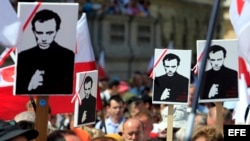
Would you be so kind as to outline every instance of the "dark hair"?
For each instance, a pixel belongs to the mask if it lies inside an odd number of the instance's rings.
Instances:
[[[35,123],[31,121],[24,120],[20,120],[22,121],[17,122],[17,124],[20,128],[25,129],[34,129],[35,127]]]
[[[164,67],[165,65],[165,61],[168,60],[172,60],[176,59],[177,61],[177,63],[178,67],[180,63],[180,60],[179,56],[178,56],[174,54],[171,53],[166,55],[165,56],[162,60]]]
[[[210,52],[214,53],[220,51],[222,51],[224,55],[224,59],[226,56],[226,49],[223,47],[219,45],[212,45],[211,48],[210,46],[208,51],[210,54]],[[210,60],[209,56],[208,57]]]
[[[77,135],[74,131],[70,130],[66,129],[68,130],[56,130],[51,133],[47,136],[47,141],[65,141],[67,140],[63,137],[66,135],[70,135],[77,136]]]
[[[117,140],[112,137],[101,136],[99,137],[95,137],[90,140],[92,141],[115,141]]]
[[[89,76],[87,76],[84,81],[84,84],[91,82],[91,88],[93,84],[93,79]]]
[[[42,10],[36,13],[36,14],[32,20],[31,25],[32,23],[32,30],[35,31],[35,23],[36,21],[43,22],[53,19],[55,19],[56,23],[56,30],[57,32],[60,28],[61,20],[58,14],[50,10],[46,9]]]
[[[125,104],[124,100],[122,99],[120,95],[114,95],[112,96],[111,96],[108,102],[108,106],[110,106],[111,101],[113,100],[119,103],[121,103]]]
[[[118,80],[111,80],[108,85],[108,89],[109,87],[110,89],[114,86],[119,86],[120,85],[120,81]]]

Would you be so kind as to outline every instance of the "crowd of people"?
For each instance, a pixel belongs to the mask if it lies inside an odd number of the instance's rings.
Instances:
[[[96,0],[86,0],[84,4],[83,3],[82,11],[88,14],[89,15],[99,15],[103,14],[116,15],[121,15],[136,16],[149,17],[150,15],[150,9],[149,11],[150,4],[150,0],[103,0],[100,2]]]
[[[131,79],[127,81],[115,77],[110,79],[106,78],[99,80],[99,85],[101,89],[101,96],[103,103],[103,109],[96,112],[96,120],[95,124],[74,127],[74,113],[69,113],[54,115],[48,114],[48,126],[47,141],[55,141],[59,139],[78,141],[132,141],[161,141],[166,140],[168,127],[168,117],[169,105],[163,104],[156,104],[152,103],[152,79],[148,77],[148,74],[137,71],[133,75]],[[20,141],[14,139],[22,137],[31,140],[39,136],[38,131],[34,129],[35,121],[36,123],[34,110],[31,100],[26,104],[27,110],[16,115],[13,121],[1,121],[0,140]],[[197,113],[194,122],[194,128],[190,139],[193,141],[198,141],[202,138],[211,141],[220,141],[224,140],[223,132],[218,127],[218,123],[216,113],[216,107],[214,103],[208,103],[204,104],[199,104],[204,108],[197,109]],[[171,129],[173,133],[171,136],[172,140],[184,141],[185,139],[187,124],[187,118],[191,102],[189,105],[173,105],[173,126]],[[235,124],[230,110],[223,106],[223,125],[231,125]],[[189,90],[191,95],[193,94],[195,87],[195,79],[191,79],[190,89]],[[15,131],[18,131],[17,134],[10,134]],[[8,135],[1,135],[8,132]]]

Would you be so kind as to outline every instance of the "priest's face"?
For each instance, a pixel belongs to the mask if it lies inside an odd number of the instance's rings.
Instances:
[[[225,57],[224,59],[224,54],[222,50],[221,51],[213,52],[215,53],[211,52],[209,54],[209,58],[208,62],[209,61],[211,66],[214,71],[219,71],[223,65],[224,61]]]
[[[167,76],[171,77],[174,76],[175,72],[176,73],[178,67],[177,60],[178,59],[173,59],[171,60],[165,60],[164,63],[164,68],[166,72]]]
[[[38,45],[41,49],[47,49],[51,46],[50,45],[54,40],[56,36],[57,31],[56,30],[56,23],[55,19],[51,19],[43,22],[37,21],[35,23],[35,31],[33,31]]]

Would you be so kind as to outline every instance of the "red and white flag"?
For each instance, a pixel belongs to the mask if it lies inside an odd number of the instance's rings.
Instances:
[[[0,87],[6,87],[13,86],[14,78],[15,77],[14,74],[15,69],[15,65],[11,65],[9,66],[5,66],[7,67],[0,68],[0,75],[1,73],[0,78]]]
[[[243,58],[246,62],[248,70],[250,70],[250,39],[249,41],[250,34],[249,36],[250,30],[250,0],[232,0],[231,3],[229,11],[230,15],[230,19],[233,27],[238,39],[239,47],[239,56]]]
[[[8,66],[0,68],[0,96],[1,94],[0,103],[0,112],[0,118],[6,120],[12,120],[16,114],[26,110],[26,104],[29,100],[29,97],[27,96],[13,96],[13,92],[14,78],[15,65],[13,64]],[[11,51],[9,48],[5,48],[8,49],[2,53],[1,56],[2,58],[6,58],[5,59],[1,59],[2,64],[0,66],[5,65],[6,61],[6,59],[10,57],[11,53]]]
[[[246,108],[250,101],[249,100],[249,94],[247,89],[250,87],[250,77],[249,73],[250,67],[250,39],[249,41],[250,35],[250,0],[232,0],[230,6],[229,12],[230,16],[230,20],[234,29],[235,32],[238,39],[239,51],[239,92],[240,96],[234,111],[235,111],[234,116],[235,120],[238,122],[243,122],[245,123],[244,119],[245,113],[244,113]],[[238,109],[243,109],[243,112],[242,110]]]
[[[1,0],[0,9],[0,45],[4,46],[5,47],[14,47],[16,44],[19,38],[21,29],[21,23],[15,11],[10,2],[10,0]]]
[[[98,75],[99,79],[109,78],[108,77],[108,76],[105,70],[105,53],[103,49],[100,53],[99,57],[98,66]]]

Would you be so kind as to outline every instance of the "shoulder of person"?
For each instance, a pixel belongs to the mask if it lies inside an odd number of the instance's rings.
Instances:
[[[95,124],[95,128],[98,129],[100,129],[100,126],[102,122],[101,120],[99,121]]]

